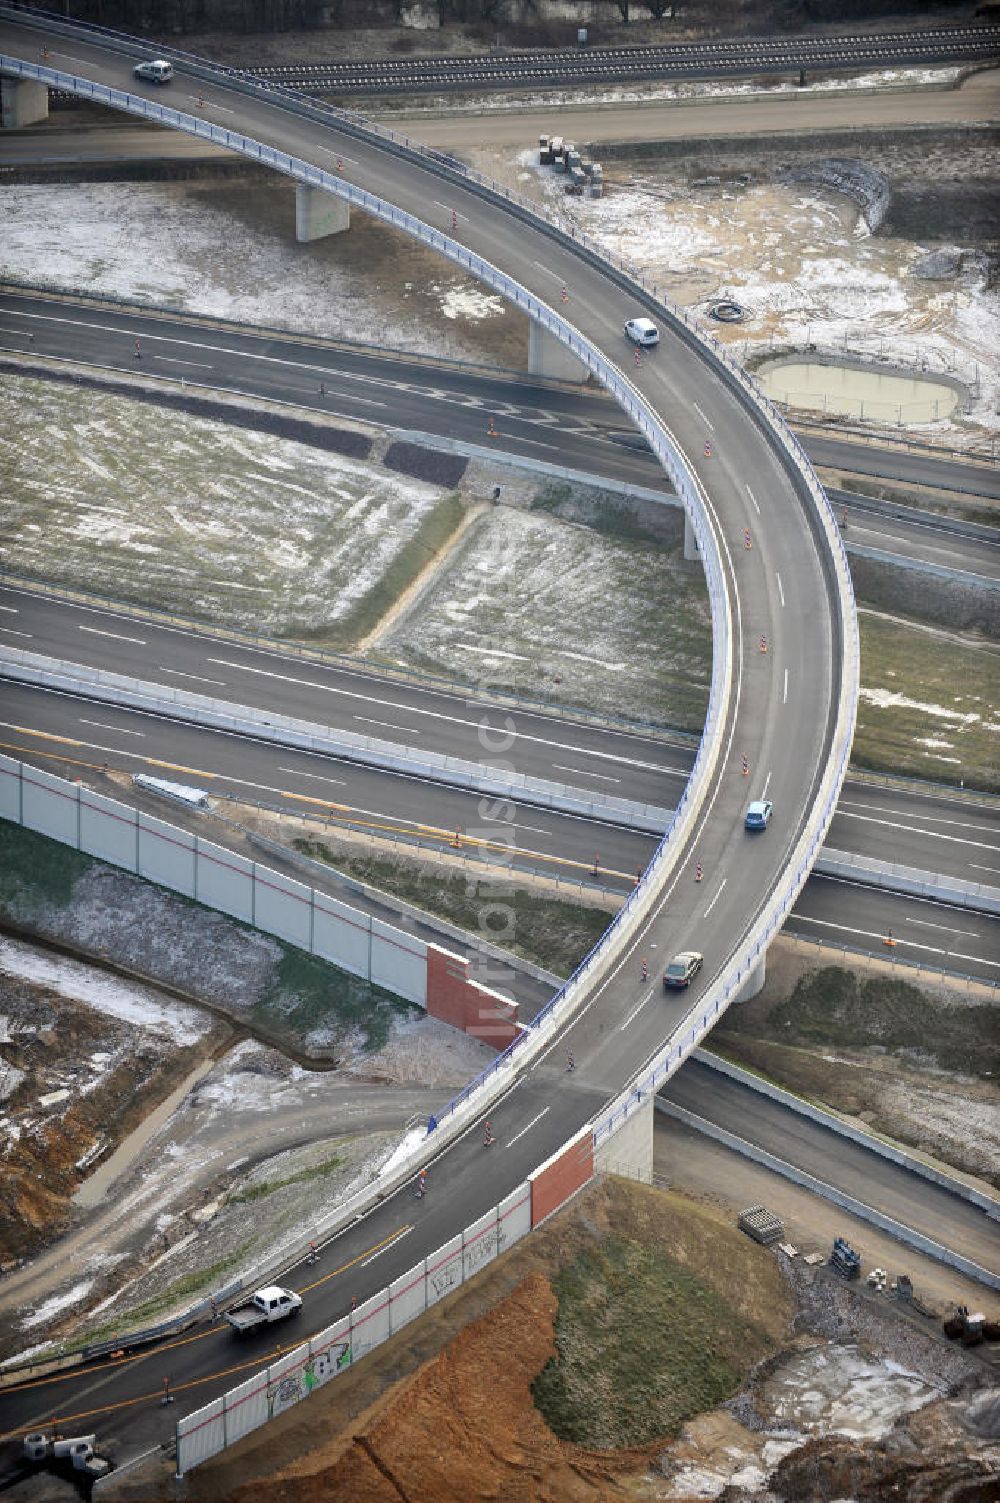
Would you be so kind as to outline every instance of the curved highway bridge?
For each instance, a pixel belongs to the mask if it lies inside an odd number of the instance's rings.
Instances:
[[[857,687],[857,632],[846,562],[829,505],[798,446],[775,413],[680,314],[574,234],[451,163],[357,119],[178,54],[169,92],[133,80],[133,63],[149,51],[130,39],[59,23],[41,23],[0,5],[0,69],[213,139],[319,190],[336,194],[431,245],[516,303],[587,364],[644,434],[685,501],[705,566],[713,612],[713,684],[708,722],[691,781],[671,828],[633,897],[593,955],[508,1058],[451,1110],[427,1144],[435,1193],[416,1203],[405,1189],[379,1203],[335,1241],[335,1265],[310,1297],[310,1327],[329,1321],[484,1213],[540,1164],[586,1128],[597,1144],[617,1120],[677,1068],[725,1006],[762,974],[764,952],[804,882],[832,816],[850,751]],[[61,1416],[124,1406],[115,1429],[120,1435],[158,1384],[158,1361],[190,1410],[227,1386],[233,1351],[217,1329],[141,1366],[63,1379],[58,1399]],[[691,947],[704,953],[705,966],[688,992],[665,997],[656,972],[673,952]],[[6,1396],[4,1431],[21,1430],[52,1410],[52,1397],[29,1388]],[[665,334],[659,347],[636,358],[621,329],[636,312],[655,316]],[[747,800],[766,795],[776,806],[770,829],[758,839],[744,833]],[[478,1120],[488,1112],[502,1151],[484,1164]],[[369,1272],[358,1265],[373,1248],[381,1255]],[[563,1070],[567,1049],[577,1061],[572,1077]]]

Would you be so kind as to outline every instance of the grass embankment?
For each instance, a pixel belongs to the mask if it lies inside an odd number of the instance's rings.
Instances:
[[[853,764],[875,770],[954,782],[995,792],[1000,791],[1000,725],[997,687],[1000,682],[1000,644],[972,641],[958,635],[864,611],[860,615],[862,692],[852,752]]]
[[[707,704],[711,657],[711,632],[707,594],[701,569],[683,561],[679,546],[649,537],[630,515],[618,516],[612,507],[577,506],[581,515],[565,516],[562,500],[547,500],[530,511],[501,507],[486,512],[465,533],[415,611],[381,640],[380,651],[388,658],[419,671],[475,683],[480,692],[500,689],[557,704],[690,730],[701,728]]]
[[[836,488],[847,492],[893,505],[900,505],[932,512],[942,516],[994,527],[1000,525],[1000,506],[956,493],[942,493],[935,489],[902,489],[851,475],[837,474]]]
[[[344,1159],[342,1155],[334,1155],[313,1166],[299,1171],[282,1179],[249,1184],[244,1188],[227,1195],[226,1204],[238,1204],[256,1201],[267,1197],[282,1189],[326,1176],[342,1166]]]
[[[424,516],[415,533],[392,557],[380,577],[350,610],[343,621],[317,634],[312,640],[322,645],[344,651],[349,650],[373,631],[429,564],[442,554],[461,525],[465,515],[465,506],[457,492],[445,496]]]
[[[395,1018],[415,1015],[418,1010],[389,991],[174,892],[86,856],[35,832],[0,821],[0,921],[121,967],[127,971],[170,986],[227,1014],[266,1042],[297,1051],[311,1033],[310,1048],[336,1050],[339,1039],[365,1037],[369,1052],[383,1047]],[[251,937],[260,954],[244,986],[236,986],[226,972],[226,953],[246,965],[244,937]],[[74,901],[78,883],[94,871],[114,879],[107,895],[88,884],[83,923],[77,923]],[[146,931],[138,934],[127,903],[129,890],[134,891]]]
[[[119,1332],[124,1326],[132,1332],[157,1323],[157,1318],[181,1302],[218,1289],[226,1283],[225,1276],[234,1270],[252,1245],[250,1241],[244,1241],[223,1259],[187,1275],[171,1284],[155,1297],[120,1314],[115,1318],[87,1330],[85,1334],[67,1345],[64,1350],[71,1351],[106,1340]]]
[[[9,916],[15,905],[21,916],[29,921],[48,907],[62,908],[70,903],[75,885],[96,863],[93,858],[28,829],[0,820],[0,917]]]
[[[269,986],[251,1011],[251,1020],[257,1023],[265,1039],[290,1035],[299,1042],[315,1029],[330,1033],[330,1047],[336,1048],[338,1034],[366,1037],[365,1052],[373,1052],[384,1046],[395,1018],[414,1016],[421,1010],[383,988],[278,940],[282,953]]]
[[[724,1024],[712,1031],[712,1048],[802,1094],[825,1099],[840,1110],[853,1113],[877,1105],[878,1083],[856,1068],[845,1071],[823,1055],[823,1049],[906,1053],[939,1069],[990,1080],[1000,1074],[1000,1049],[995,1006],[945,1003],[906,981],[886,975],[863,980],[845,968],[830,966],[805,973],[785,1000],[773,1001],[765,992],[725,1014]]]
[[[477,896],[465,874],[429,868],[415,862],[360,856],[332,849],[319,840],[300,838],[292,842],[295,849],[313,859],[324,861],[347,875],[393,895],[560,975],[569,975],[593,947],[612,919],[609,912],[539,895],[531,889],[515,889],[498,900],[512,917],[501,933],[480,927],[484,913],[497,907],[497,900],[489,896],[488,885],[484,896]],[[507,883],[506,875],[496,874],[495,881]]]
[[[591,1446],[614,1448],[643,1445],[655,1439],[675,1435],[686,1418],[720,1404],[735,1393],[750,1366],[774,1350],[770,1336],[739,1312],[736,1301],[726,1299],[654,1242],[638,1242],[614,1235],[598,1246],[585,1250],[552,1280],[559,1303],[555,1335],[557,1352],[531,1386],[536,1404],[559,1438]]]

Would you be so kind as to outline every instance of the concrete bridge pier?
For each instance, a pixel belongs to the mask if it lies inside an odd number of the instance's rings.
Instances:
[[[301,243],[312,241],[345,231],[350,227],[350,207],[348,202],[328,192],[300,183],[296,189],[296,240]]]
[[[589,371],[565,345],[532,319],[529,325],[529,342],[528,365],[529,373],[567,382],[582,383],[588,379]]]
[[[751,999],[759,993],[764,985],[766,977],[766,955],[762,953],[757,964],[735,1000],[737,1004]]]
[[[0,76],[0,126],[4,129],[18,129],[47,119],[49,113],[48,86],[34,80]]]
[[[684,519],[683,557],[686,561],[694,561],[700,559],[700,554],[694,531],[689,516],[685,510]]]
[[[611,1173],[638,1180],[647,1184],[652,1183],[653,1157],[654,1093],[649,1093],[646,1099],[632,1110],[621,1128],[605,1140],[595,1151],[594,1168],[596,1173]]]

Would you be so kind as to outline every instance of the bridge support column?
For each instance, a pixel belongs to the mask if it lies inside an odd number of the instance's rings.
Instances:
[[[49,111],[48,92],[47,86],[34,80],[0,77],[0,123],[3,129],[17,129],[47,119]]]
[[[308,242],[345,231],[349,228],[350,210],[348,202],[332,194],[305,184],[298,184],[296,190],[296,240],[301,243]]]
[[[761,955],[757,965],[751,973],[736,999],[737,1004],[749,1000],[758,994],[764,986],[766,975],[766,955]]]
[[[653,1166],[654,1093],[649,1093],[646,1099],[632,1110],[622,1126],[596,1149],[594,1160],[595,1172],[611,1173],[651,1183]]]
[[[582,383],[587,380],[589,373],[587,368],[557,339],[532,319],[529,325],[529,342],[528,367],[529,373],[567,382]]]
[[[697,560],[701,557],[690,518],[685,510],[684,523],[683,558],[687,561]]]

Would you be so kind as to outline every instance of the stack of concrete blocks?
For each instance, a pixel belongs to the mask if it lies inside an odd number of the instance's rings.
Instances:
[[[603,196],[603,170],[601,164],[584,159],[573,143],[563,141],[560,136],[539,135],[539,165],[552,165],[557,172],[567,173],[566,193],[581,195],[585,192],[591,199]]]
[[[586,193],[589,198],[600,198],[603,194],[603,168],[601,164],[590,160],[584,160],[582,164],[583,170],[586,180]]]

